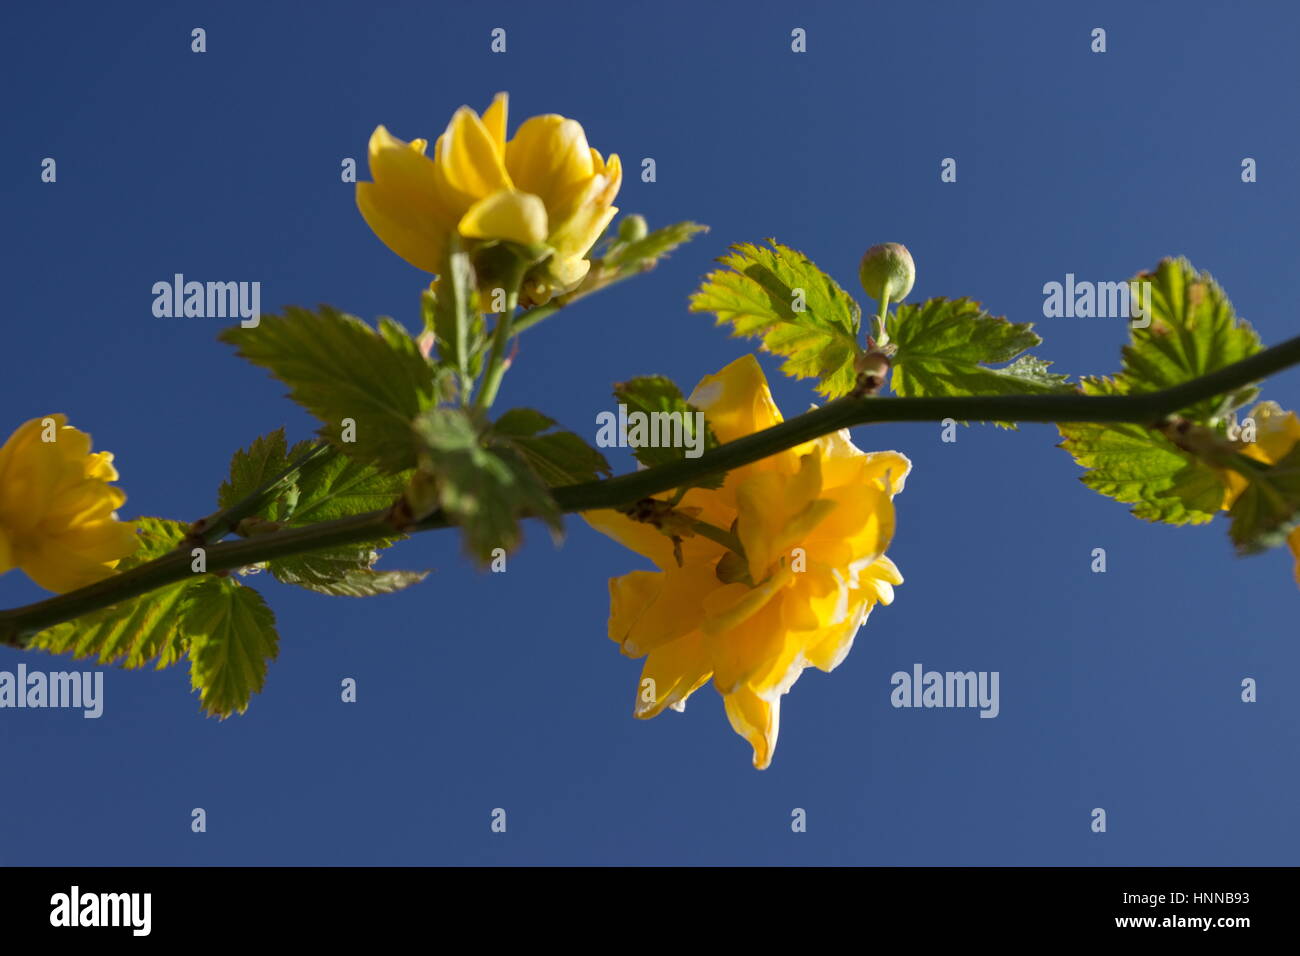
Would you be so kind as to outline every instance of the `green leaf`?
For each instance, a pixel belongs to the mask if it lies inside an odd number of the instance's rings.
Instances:
[[[407,477],[405,473],[383,473],[364,463],[336,453],[314,460],[304,467],[298,478],[298,495],[295,508],[287,516],[286,525],[297,526],[348,517],[388,507],[401,495]],[[300,448],[308,447],[311,443],[300,443],[289,455],[295,458]]]
[[[178,627],[178,609],[188,589],[198,582],[196,578],[175,583],[45,630],[33,636],[30,646],[58,654],[69,653],[78,659],[96,656],[100,664],[119,662],[124,668],[135,669],[155,660],[157,670],[172,665],[185,653],[186,645]],[[135,520],[141,544],[137,552],[119,563],[119,570],[126,571],[173,551],[185,537],[187,527],[184,523],[160,518],[144,517]]]
[[[486,339],[484,318],[477,306],[475,273],[470,258],[454,235],[445,250],[436,293],[426,289],[422,299],[426,328],[434,333],[440,361],[458,373],[462,390],[468,389],[477,373]]]
[[[222,483],[218,492],[218,507],[226,509],[250,496],[275,479],[288,467],[291,460],[309,449],[310,442],[295,448],[293,456],[287,452],[284,429],[280,428],[254,440],[248,449],[236,451],[231,460],[229,480]],[[258,516],[271,520],[277,520],[292,511],[296,497],[295,486],[289,485],[277,498],[262,509]]]
[[[1102,494],[1124,503],[1135,504],[1132,514],[1145,520],[1178,525],[1207,523],[1218,513],[1224,500],[1225,485],[1215,469],[1181,450],[1160,433],[1144,425],[1121,423],[1072,423],[1057,426],[1064,439],[1061,444],[1087,472],[1081,478],[1084,484]],[[1118,386],[1109,379],[1088,379],[1081,384],[1084,392],[1091,395],[1119,394]]]
[[[181,609],[181,629],[189,644],[192,687],[199,691],[201,703],[208,714],[224,718],[235,712],[244,713],[252,695],[261,691],[265,682],[268,661],[276,657],[278,641],[273,613],[258,592],[227,577],[204,576],[187,590]]]
[[[1139,274],[1135,281],[1151,283],[1151,321],[1147,328],[1130,327],[1131,343],[1123,348],[1123,369],[1115,379],[1121,394],[1155,391],[1190,381],[1255,354],[1262,347],[1259,338],[1249,324],[1239,318],[1223,290],[1208,273],[1198,273],[1186,258],[1165,258],[1151,272]],[[1181,411],[1182,416],[1198,424],[1207,424],[1217,417],[1224,416],[1251,399],[1257,391],[1252,387],[1239,390],[1225,402],[1223,397],[1210,398]]]
[[[1229,534],[1239,554],[1256,553],[1282,544],[1293,530],[1300,525],[1300,443],[1270,467],[1260,466],[1252,472],[1248,483],[1229,511],[1231,522]]]
[[[610,445],[623,436],[639,463],[648,468],[682,460],[687,457],[695,457],[719,445],[716,436],[700,410],[689,404],[676,384],[666,376],[644,376],[614,385],[614,396],[619,403],[627,407],[627,436],[609,435]],[[690,487],[718,488],[722,485],[726,475],[714,473],[703,477]],[[613,427],[613,423],[608,423],[601,429]],[[702,435],[698,426],[702,423]]]
[[[747,243],[732,246],[732,253],[717,260],[728,268],[710,273],[690,301],[690,310],[715,313],[718,324],[731,323],[733,337],[762,337],[762,348],[786,358],[781,370],[792,377],[819,377],[818,391],[831,398],[848,393],[855,383],[854,359],[860,350],[857,339],[861,314],[859,306],[836,282],[800,253],[769,239],[770,249]]]
[[[485,446],[477,426],[465,409],[445,407],[428,409],[415,423],[415,432],[421,443],[420,472],[433,480],[438,505],[461,528],[467,551],[483,565],[492,559],[494,549],[514,550],[520,538],[518,519],[526,514],[543,519],[557,539],[563,528],[560,511],[547,489],[520,453],[505,445]]]
[[[285,527],[297,527],[348,517],[390,507],[402,493],[408,473],[385,474],[332,448],[307,463],[276,499],[254,517],[274,521]],[[428,572],[371,570],[379,554],[373,549],[386,548],[405,536],[398,535],[358,548],[332,549],[270,560],[266,566],[277,580],[326,594],[352,596],[390,593],[422,580]],[[248,450],[237,452],[232,463],[232,479],[221,487],[222,508],[249,495],[311,449],[315,442],[301,442],[286,451],[282,429],[256,440]]]
[[[506,412],[492,425],[491,434],[493,442],[510,446],[521,455],[548,486],[555,487],[598,480],[600,476],[611,474],[611,469],[604,456],[572,431],[550,431],[557,423],[552,419],[532,409],[518,408]]]
[[[897,349],[891,360],[891,388],[900,397],[1043,394],[1073,390],[1064,376],[1048,372],[1050,362],[1020,353],[1041,343],[1030,324],[1018,324],[986,314],[975,301],[964,298],[954,300],[935,298],[920,304],[900,304],[886,321],[889,340]],[[988,367],[1011,361],[1003,368]]]
[[[375,571],[372,566],[378,558],[378,552],[372,549],[352,549],[344,548],[312,552],[269,562],[269,569],[277,580],[332,596],[366,597],[396,592],[423,580],[430,573],[404,570],[386,571]]]
[[[1248,324],[1238,318],[1224,292],[1207,273],[1198,273],[1186,259],[1165,258],[1153,272],[1138,274],[1134,282],[1150,284],[1150,322],[1145,328],[1130,326],[1131,343],[1123,348],[1122,371],[1112,378],[1085,378],[1080,386],[1089,395],[1126,395],[1164,389],[1195,379],[1252,355],[1260,349],[1260,340]],[[1147,520],[1178,524],[1207,522],[1221,509],[1226,489],[1221,475],[1210,463],[1173,445],[1162,434],[1142,425],[1060,425],[1064,447],[1089,471],[1082,479],[1104,495],[1135,505],[1134,514]],[[1237,500],[1232,537],[1244,551],[1284,523],[1285,490],[1264,485]],[[1179,416],[1193,424],[1220,431],[1227,417],[1258,391],[1252,386],[1224,396],[1213,397],[1182,410]],[[1145,298],[1141,285],[1135,294],[1139,303]]]
[[[377,331],[359,319],[325,306],[316,313],[291,306],[282,317],[265,316],[256,328],[233,327],[220,333],[221,340],[236,347],[240,354],[290,387],[290,397],[322,421],[320,433],[348,455],[386,472],[398,472],[415,466],[416,451],[409,424],[420,412],[436,404],[442,389],[434,370],[405,329],[390,319],[381,319]],[[354,423],[353,441],[342,441],[346,419]]]
[[[391,507],[402,493],[409,473],[385,474],[366,464],[334,452],[308,463],[299,474],[296,508],[283,519],[286,527],[298,527],[352,516]],[[372,569],[379,556],[377,551],[403,539],[401,534],[359,547],[326,549],[268,561],[268,569],[278,581],[334,596],[368,596],[391,593],[422,581],[429,572],[405,570],[377,571]],[[289,456],[296,457],[297,446]]]
[[[605,267],[619,269],[635,266],[645,267],[653,264],[681,245],[691,240],[698,234],[708,231],[709,227],[688,221],[683,221],[654,231],[635,241],[628,243],[615,243],[602,261]]]

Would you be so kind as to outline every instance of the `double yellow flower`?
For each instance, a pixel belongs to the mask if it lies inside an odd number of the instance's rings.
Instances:
[[[744,561],[714,540],[698,536],[684,540],[680,567],[669,539],[655,528],[609,509],[583,515],[594,527],[656,563],[659,571],[635,571],[610,581],[611,605],[609,635],[629,657],[646,657],[636,699],[635,716],[649,719],[669,707],[682,711],[688,696],[711,679],[722,696],[732,727],[752,745],[754,766],[769,766],[778,735],[780,699],[809,665],[829,672],[847,656],[857,631],[877,603],[889,604],[902,577],[885,552],[896,526],[892,497],[902,489],[911,463],[898,452],[863,453],[842,430],[730,472],[721,489],[691,489],[679,504],[715,527],[733,530],[744,551]],[[783,421],[759,364],[748,354],[700,382],[689,401],[705,413],[720,442],[732,441]]]
[[[117,520],[116,510],[125,502],[125,493],[109,483],[118,480],[111,452],[91,453],[91,436],[67,425],[64,414],[30,420],[19,427],[0,449],[0,574],[19,567],[37,584],[57,594],[73,590],[110,576],[120,559],[132,554],[139,545],[134,525]]]
[[[584,257],[618,212],[612,204],[622,182],[621,165],[617,154],[605,159],[589,145],[580,123],[555,114],[531,117],[507,140],[507,95],[501,92],[481,117],[468,107],[459,108],[435,144],[433,157],[426,156],[427,140],[404,142],[379,125],[369,141],[369,164],[373,182],[358,183],[356,197],[362,215],[379,238],[407,262],[430,273],[439,273],[447,243],[454,233],[471,243],[501,241],[515,242],[539,255],[549,255],[536,279],[551,295],[573,287],[587,274],[590,264]]]

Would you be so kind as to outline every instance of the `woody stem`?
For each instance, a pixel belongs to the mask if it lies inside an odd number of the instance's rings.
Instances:
[[[620,507],[753,462],[843,428],[878,422],[965,420],[1054,423],[1123,422],[1155,426],[1174,413],[1200,401],[1236,390],[1300,362],[1300,335],[1197,379],[1164,390],[1120,396],[1069,394],[907,398],[846,397],[772,427],[706,451],[702,455],[603,480],[554,488],[553,495],[562,512],[573,512]],[[170,554],[87,587],[15,609],[0,611],[0,644],[19,647],[35,632],[181,580],[192,574],[188,549]],[[213,545],[206,550],[207,572],[227,570],[326,547],[357,544],[394,536],[388,509]],[[443,512],[435,512],[406,531],[420,531],[446,527],[451,523]]]

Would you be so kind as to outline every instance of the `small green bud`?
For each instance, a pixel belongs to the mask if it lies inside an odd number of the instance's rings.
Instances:
[[[865,253],[860,266],[860,279],[866,293],[878,302],[887,297],[891,303],[899,302],[911,292],[915,278],[915,265],[907,248],[899,243],[887,243],[874,246]]]
[[[623,242],[635,242],[645,237],[649,231],[645,218],[637,213],[625,217],[620,221],[618,229],[618,239]]]

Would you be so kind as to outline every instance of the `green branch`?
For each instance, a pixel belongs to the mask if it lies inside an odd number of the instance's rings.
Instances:
[[[287,489],[294,484],[303,468],[316,459],[334,451],[333,447],[323,443],[313,447],[291,463],[276,477],[230,507],[216,512],[193,523],[190,527],[185,542],[190,545],[206,545],[219,540],[236,531],[239,524],[244,518],[256,515]]]
[[[1236,390],[1300,362],[1300,336],[1216,371],[1170,389],[1116,397],[1073,394],[911,398],[843,398],[770,428],[711,449],[700,456],[604,480],[555,488],[552,495],[564,513],[618,507],[679,487],[712,473],[726,472],[840,429],[876,422],[967,420],[1055,423],[1086,422],[1125,422],[1156,426],[1168,416],[1200,401]],[[26,606],[0,612],[0,644],[21,647],[30,634],[180,580],[193,573],[189,547],[87,587]],[[321,548],[363,543],[393,536],[396,531],[387,510],[207,546],[206,565],[208,572],[225,571]],[[444,528],[450,524],[444,514],[436,512],[405,531]]]

